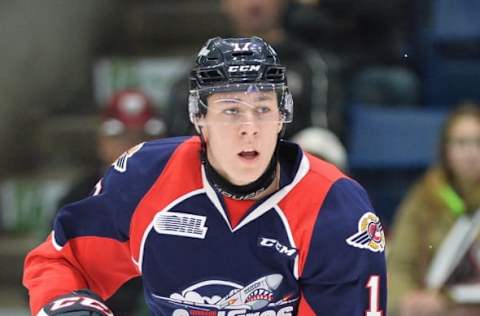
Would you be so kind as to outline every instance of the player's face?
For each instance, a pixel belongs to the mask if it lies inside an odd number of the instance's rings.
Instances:
[[[240,35],[248,36],[267,32],[274,28],[278,27],[281,23],[281,16],[285,6],[285,0],[223,0],[223,10],[230,18],[239,32],[246,33]]]
[[[231,92],[217,93],[208,97],[208,108],[206,116],[202,120],[202,131],[206,141],[208,158],[213,167],[224,177],[235,185],[244,185],[252,182],[259,178],[266,169],[271,159],[275,149],[278,135],[282,127],[276,94],[272,91],[260,92]]]
[[[447,159],[451,169],[456,179],[462,182],[472,183],[480,181],[480,123],[476,118],[469,116],[460,116],[453,124],[448,134]]]

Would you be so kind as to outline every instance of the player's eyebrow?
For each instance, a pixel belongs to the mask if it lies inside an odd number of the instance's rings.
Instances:
[[[261,94],[255,98],[255,101],[266,101],[271,100],[274,98],[269,94]]]

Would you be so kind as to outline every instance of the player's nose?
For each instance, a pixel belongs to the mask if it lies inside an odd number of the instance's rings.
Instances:
[[[257,135],[259,131],[258,124],[255,119],[256,118],[252,117],[248,119],[245,119],[240,123],[239,128],[239,132],[241,136],[253,136]]]

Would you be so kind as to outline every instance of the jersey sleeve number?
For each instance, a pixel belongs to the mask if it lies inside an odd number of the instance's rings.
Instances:
[[[376,275],[372,275],[366,284],[366,288],[368,288],[369,292],[369,309],[366,311],[365,316],[383,316],[383,312],[384,311],[380,310],[379,304],[380,290],[380,276]]]

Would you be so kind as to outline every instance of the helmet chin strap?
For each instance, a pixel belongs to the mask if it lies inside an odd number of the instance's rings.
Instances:
[[[208,159],[206,148],[206,143],[202,133],[200,133],[201,143],[201,160],[203,165],[204,165],[206,177],[209,182],[214,188],[225,196],[238,200],[254,199],[271,185],[275,179],[276,175],[278,156],[277,154],[278,150],[278,141],[272,158],[267,168],[260,177],[252,182],[245,185],[235,185],[220,175],[210,163]]]

